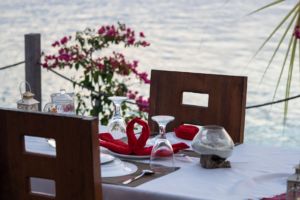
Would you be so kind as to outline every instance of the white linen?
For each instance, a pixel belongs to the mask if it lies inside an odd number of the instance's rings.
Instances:
[[[175,200],[174,194],[181,199],[193,200],[191,199],[226,199],[230,200],[253,199],[258,199],[264,197],[270,197],[286,192],[286,181],[288,176],[294,172],[293,168],[298,162],[300,158],[300,150],[292,149],[287,149],[267,147],[262,147],[257,145],[243,144],[235,148],[234,153],[230,159],[232,166],[230,169],[204,169],[199,166],[199,159],[194,159],[194,163],[178,163],[182,168],[175,172],[168,175],[141,185],[133,190],[117,186],[104,185],[104,191],[112,190],[115,191],[108,196],[104,193],[105,199],[120,199],[126,193],[136,200],[136,194],[148,193],[141,200],[163,199],[154,197],[164,195],[164,199]],[[151,197],[151,193],[156,195]]]
[[[177,160],[177,164],[181,167],[178,171],[145,183],[137,187],[133,188],[122,186],[103,184],[103,194],[105,200],[131,199],[140,200],[158,200],[162,199],[167,200],[174,200],[185,199],[189,200],[200,199],[228,199],[232,200],[249,199],[256,199],[264,197],[269,197],[286,192],[286,181],[288,176],[294,172],[294,166],[299,162],[300,156],[300,149],[287,149],[271,147],[264,147],[257,145],[243,144],[235,147],[233,154],[229,159],[233,168],[225,169],[203,169],[199,164],[199,158],[193,158],[193,162],[181,162]],[[30,149],[37,149],[44,152],[51,151],[51,147],[47,144],[45,140],[41,141],[31,140],[26,142],[29,142]]]
[[[102,164],[101,167],[101,176],[104,177],[114,177],[126,175],[131,174],[137,171],[138,167],[134,164],[127,162],[121,161],[120,159],[116,158],[114,161],[106,164]]]

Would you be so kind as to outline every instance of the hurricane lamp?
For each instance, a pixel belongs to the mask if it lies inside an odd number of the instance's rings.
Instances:
[[[17,108],[20,109],[30,111],[38,111],[39,100],[38,102],[35,98],[34,100],[34,94],[29,91],[26,91],[26,92],[22,94],[22,99],[18,101],[17,102]]]
[[[232,153],[234,146],[234,144],[231,138],[227,132],[223,127],[216,125],[210,125],[208,126],[203,126],[198,134],[194,138],[191,145],[193,149],[196,153],[200,154],[200,163],[202,167],[207,169],[222,168],[231,168],[230,162],[226,160]]]

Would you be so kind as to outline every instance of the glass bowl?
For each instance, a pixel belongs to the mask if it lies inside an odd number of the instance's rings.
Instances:
[[[191,145],[194,151],[201,155],[216,155],[220,157],[225,159],[231,156],[233,150],[234,144],[231,138],[224,128],[220,126],[214,125],[209,125],[207,126],[203,126],[200,131],[194,138]]]

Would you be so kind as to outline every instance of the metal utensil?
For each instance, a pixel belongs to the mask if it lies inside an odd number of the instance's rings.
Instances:
[[[151,175],[155,174],[155,172],[151,170],[149,170],[145,169],[147,170],[142,170],[142,173],[139,175],[133,178],[127,180],[121,183],[124,184],[128,184],[146,175]]]

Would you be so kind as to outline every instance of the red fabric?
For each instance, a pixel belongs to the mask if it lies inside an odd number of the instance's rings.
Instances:
[[[198,132],[199,130],[199,128],[195,126],[189,125],[180,125],[179,127],[174,129],[174,131],[177,137],[188,140],[193,140],[193,139]]]
[[[286,200],[286,194],[284,193],[273,197],[266,198],[262,198],[262,200]]]
[[[145,147],[147,141],[150,135],[150,130],[148,124],[144,121],[138,118],[135,118],[128,123],[126,130],[127,137],[128,139],[128,144],[127,144],[120,140],[115,140],[110,133],[103,133],[99,134],[99,140],[100,146],[101,146],[105,147],[114,152],[122,154],[131,155],[149,155],[151,154],[152,146],[148,147]],[[189,147],[187,144],[183,143],[172,144],[173,150],[176,154],[179,150],[185,149]],[[137,123],[142,126],[142,132],[139,138],[137,139],[134,133],[134,125]]]

